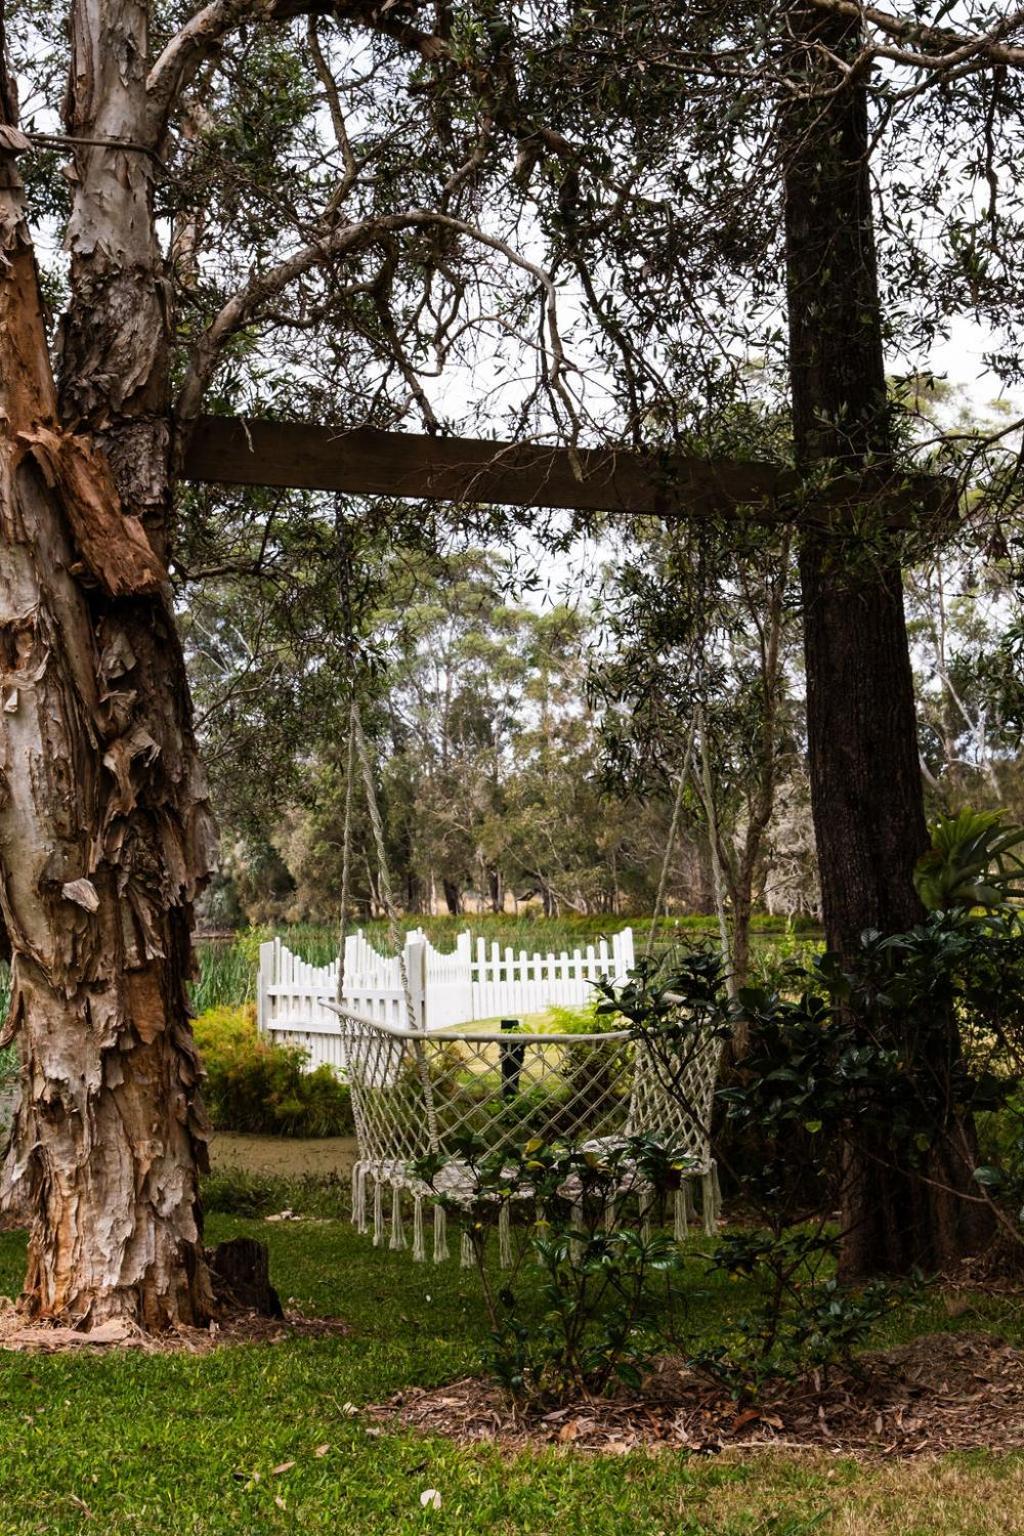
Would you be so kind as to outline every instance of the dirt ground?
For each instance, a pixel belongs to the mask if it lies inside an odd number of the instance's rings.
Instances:
[[[348,1324],[340,1318],[307,1318],[298,1312],[287,1313],[280,1319],[264,1317],[243,1310],[225,1315],[219,1323],[211,1323],[208,1328],[181,1328],[169,1334],[154,1337],[128,1321],[115,1319],[84,1332],[55,1324],[26,1322],[17,1311],[13,1299],[0,1296],[0,1351],[18,1353],[93,1353],[111,1349],[130,1349],[148,1353],[184,1353],[203,1354],[222,1346],[243,1343],[274,1343],[293,1338],[329,1338],[345,1336],[351,1331]]]
[[[354,1137],[295,1138],[223,1132],[215,1132],[210,1143],[211,1166],[214,1173],[235,1170],[287,1177],[304,1176],[348,1175],[356,1158],[356,1142]]]
[[[741,1409],[719,1388],[694,1376],[682,1362],[662,1360],[641,1394],[583,1403],[526,1418],[517,1416],[492,1383],[474,1377],[433,1389],[411,1387],[367,1411],[380,1422],[448,1436],[460,1442],[492,1441],[512,1450],[546,1444],[571,1444],[578,1448],[615,1453],[643,1446],[650,1450],[673,1448],[711,1455],[731,1447],[816,1449],[873,1458],[983,1449],[1003,1451],[1024,1449],[1024,1352],[987,1333],[929,1335],[892,1350],[868,1352],[858,1359],[855,1371],[837,1370],[828,1384],[809,1378],[780,1386],[756,1407]]]

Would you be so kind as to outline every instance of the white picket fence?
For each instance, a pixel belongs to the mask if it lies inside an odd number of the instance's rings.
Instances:
[[[407,934],[404,955],[416,1022],[421,1028],[438,1029],[481,1020],[540,1012],[553,1005],[578,1006],[593,998],[595,982],[603,978],[622,981],[634,965],[633,930],[626,928],[612,938],[569,952],[527,953],[478,939],[475,950],[469,932],[459,935],[454,951],[439,952],[418,929]],[[301,1045],[308,1053],[310,1068],[324,1063],[343,1069],[344,1058],[337,1016],[324,1005],[337,997],[338,961],[319,968],[301,960],[277,938],[261,945],[258,997],[259,1031],[278,1043]],[[346,939],[344,1001],[354,1012],[384,1022],[406,1023],[407,1012],[398,959],[378,953],[360,931]]]

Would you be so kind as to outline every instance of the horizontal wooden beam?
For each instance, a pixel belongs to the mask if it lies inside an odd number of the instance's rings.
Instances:
[[[796,474],[765,462],[691,457],[672,453],[644,455],[616,449],[569,449],[475,439],[436,437],[362,427],[346,430],[298,422],[206,416],[197,423],[184,454],[184,478],[199,482],[343,492],[391,497],[663,516],[739,516],[774,523],[807,516]],[[894,484],[854,479],[831,483],[827,496],[817,503],[817,515],[831,520],[840,508],[884,495],[889,521],[905,524],[949,502],[949,489],[935,477],[913,476]]]

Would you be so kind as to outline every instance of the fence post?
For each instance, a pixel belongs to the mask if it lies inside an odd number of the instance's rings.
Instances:
[[[257,996],[257,1023],[258,1035],[266,1035],[269,1024],[270,1004],[270,986],[276,979],[274,960],[280,940],[270,940],[260,944],[259,953],[259,966]]]
[[[405,966],[417,1029],[427,1028],[426,942],[422,935],[415,936],[411,933],[407,936],[405,950]]]
[[[525,1054],[525,1044],[507,1044],[502,1043],[499,1048],[500,1065],[502,1084],[501,1088],[502,1098],[507,1101],[516,1097],[519,1090],[519,1081]],[[500,1022],[500,1028],[503,1033],[515,1031],[520,1028],[520,1019],[502,1018]]]

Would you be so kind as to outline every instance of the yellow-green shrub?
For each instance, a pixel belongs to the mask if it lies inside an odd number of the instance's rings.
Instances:
[[[283,1047],[259,1038],[254,1006],[212,1008],[196,1018],[194,1028],[206,1073],[204,1095],[214,1126],[223,1130],[303,1136],[349,1135],[354,1129],[349,1090],[326,1065],[309,1072],[303,1070],[307,1054],[298,1047]]]

